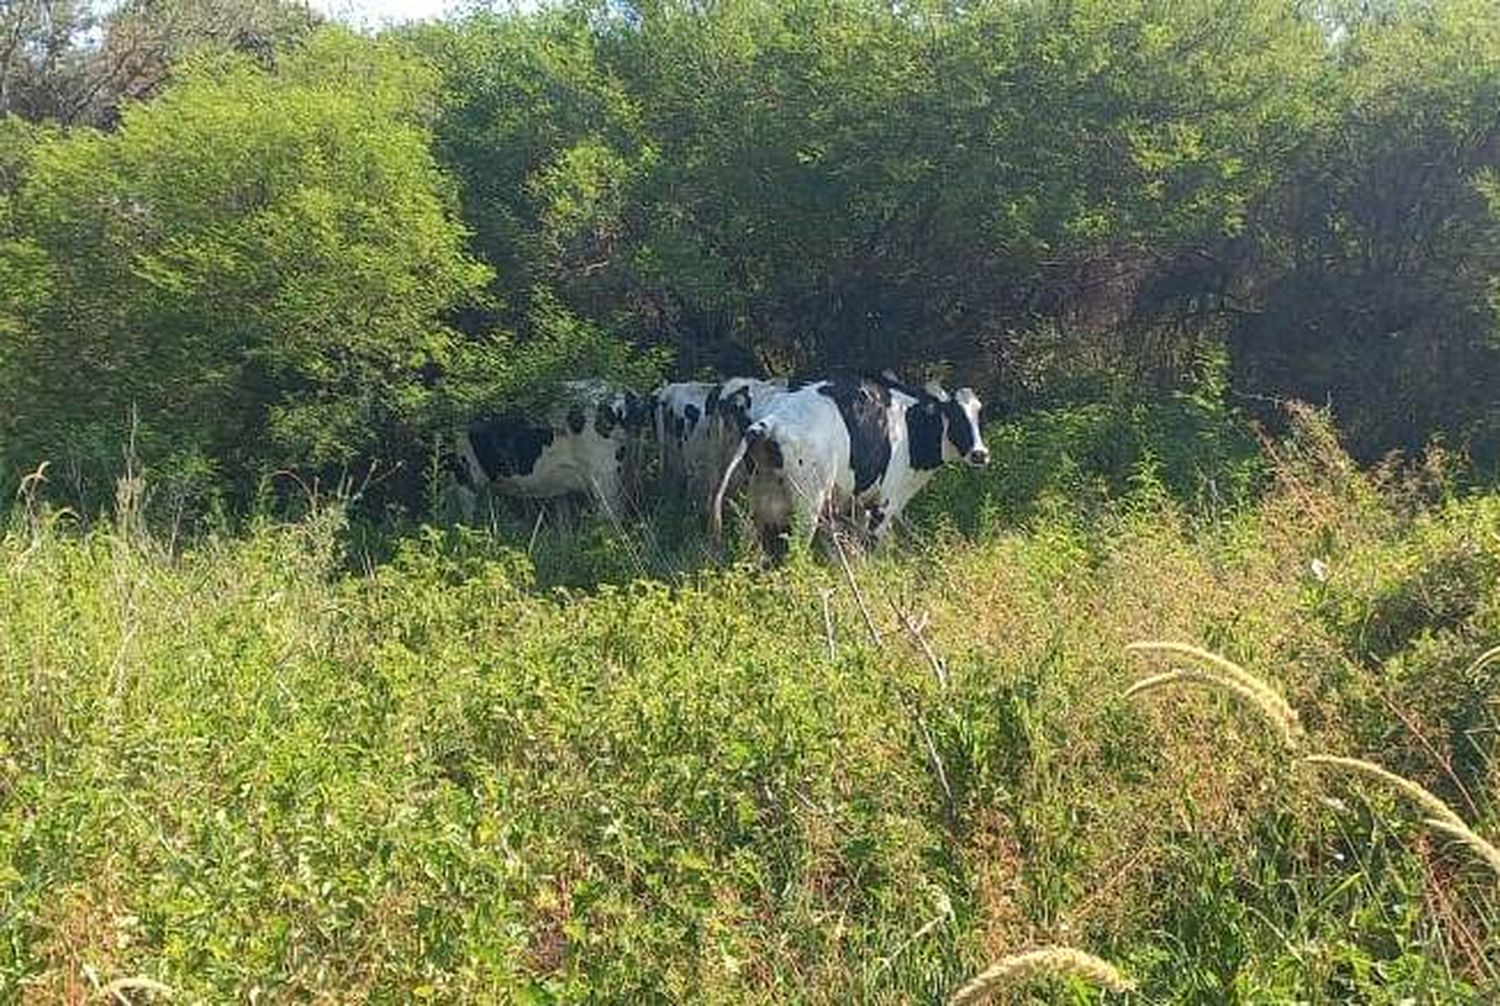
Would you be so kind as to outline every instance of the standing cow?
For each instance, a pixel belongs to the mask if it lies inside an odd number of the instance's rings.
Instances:
[[[648,401],[627,390],[614,388],[600,381],[565,382],[559,400],[550,408],[531,414],[511,414],[476,420],[456,440],[449,463],[466,491],[485,485],[504,495],[529,499],[550,499],[576,493],[585,494],[610,516],[623,517],[639,465],[643,435],[648,431],[651,409]]]
[[[665,486],[687,488],[690,498],[699,498],[692,488],[711,478],[712,452],[709,429],[708,400],[718,389],[718,384],[704,382],[676,382],[661,386],[652,395],[655,405],[655,430],[659,451],[662,482]]]
[[[707,507],[733,452],[750,421],[773,399],[787,390],[786,381],[734,377],[717,384],[701,382],[681,382],[664,385],[652,394],[656,402],[656,431],[659,443],[663,481],[670,486],[680,486],[695,505]]]
[[[975,466],[987,464],[989,457],[980,429],[981,402],[971,388],[951,394],[934,382],[920,389],[906,385],[888,373],[877,379],[841,378],[817,382],[778,396],[748,425],[727,466],[710,509],[710,526],[715,538],[722,533],[722,502],[736,470],[747,457],[754,463],[748,484],[753,518],[766,551],[778,557],[794,524],[810,539],[822,518],[846,507],[867,518],[865,526],[878,542],[883,540],[895,518],[944,463],[963,460]]]

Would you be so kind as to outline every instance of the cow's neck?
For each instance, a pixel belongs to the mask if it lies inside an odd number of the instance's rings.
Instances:
[[[914,474],[923,473],[928,477],[943,465],[943,439],[945,435],[943,415],[939,412],[930,415],[918,404],[913,404],[906,409],[907,447],[909,467]]]

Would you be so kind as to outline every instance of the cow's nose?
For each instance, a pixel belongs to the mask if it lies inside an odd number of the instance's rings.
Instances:
[[[990,459],[989,451],[985,448],[981,447],[973,450],[968,454],[968,459],[971,464],[977,466],[982,466],[987,465]]]

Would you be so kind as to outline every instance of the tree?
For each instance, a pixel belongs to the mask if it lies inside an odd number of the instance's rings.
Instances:
[[[79,0],[8,0],[0,9],[0,115],[13,114],[31,121],[107,125],[117,120],[121,103],[151,96],[165,81],[174,65],[191,53],[206,49],[248,53],[267,65],[307,34],[319,21],[307,5],[287,0],[123,0],[101,13],[100,5]]]
[[[0,272],[25,270],[48,289],[45,303],[18,303],[19,292],[0,288],[0,314],[15,325],[0,365],[0,443],[14,466],[66,460],[86,491],[99,492],[116,471],[130,411],[139,412],[139,449],[162,469],[206,471],[242,494],[268,469],[349,463],[415,434],[435,396],[423,374],[459,350],[444,317],[483,289],[489,271],[465,255],[453,186],[438,170],[427,147],[435,81],[418,63],[385,45],[327,28],[272,69],[235,55],[195,60],[154,103],[129,107],[114,134],[83,130],[45,138],[33,149],[11,213],[12,240],[0,250]]]
[[[1253,230],[1255,252],[1242,277],[1258,309],[1238,317],[1230,332],[1238,385],[1243,391],[1331,402],[1358,456],[1368,461],[1394,448],[1419,449],[1435,430],[1468,442],[1481,462],[1500,462],[1500,322],[1493,294],[1500,280],[1500,216],[1490,195],[1500,152],[1500,9],[1482,0],[1451,0],[1441,4],[1391,2],[1360,10],[1344,4],[1317,91],[1323,106],[1315,126],[1306,131],[1283,184],[1257,210]]]

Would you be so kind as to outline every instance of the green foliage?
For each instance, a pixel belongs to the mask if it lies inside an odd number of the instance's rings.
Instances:
[[[606,50],[637,99],[655,151],[633,255],[618,257],[688,358],[733,359],[735,343],[777,368],[953,359],[973,366],[975,350],[1033,309],[1023,293],[1063,266],[1084,266],[1137,248],[1163,254],[1238,228],[1248,202],[1273,179],[1274,152],[1288,144],[1306,98],[1299,86],[1316,51],[1316,36],[1281,3],[1189,5],[1190,11],[1144,3],[940,5],[809,3],[640,4],[633,18],[607,20]],[[661,330],[656,313],[638,323]]]
[[[31,121],[74,126],[116,124],[122,105],[154,95],[187,56],[197,53],[241,52],[268,64],[300,42],[321,19],[305,4],[289,0],[119,0],[104,4],[75,0],[8,0],[0,11],[0,117],[15,115]]]
[[[29,287],[0,291],[0,314],[20,319],[1,359],[0,442],[12,463],[32,465],[44,457],[69,466],[96,498],[115,473],[134,409],[139,414],[137,449],[164,470],[186,458],[205,458],[228,484],[242,487],[272,468],[347,463],[418,426],[433,396],[421,373],[457,350],[444,313],[470,299],[488,272],[462,252],[463,234],[451,211],[454,193],[429,156],[424,122],[431,110],[433,82],[423,67],[390,47],[329,30],[271,71],[232,57],[198,62],[157,102],[129,110],[118,133],[75,132],[38,142],[14,201],[13,226],[22,239],[6,247],[0,270],[26,270],[49,294],[44,304],[22,301]]]
[[[1266,480],[1264,461],[1242,418],[1224,403],[1220,378],[1210,374],[1195,387],[1153,400],[1122,389],[1089,404],[1035,411],[988,428],[984,436],[994,459],[982,473],[960,468],[945,470],[912,506],[912,518],[920,526],[948,524],[969,535],[993,533],[1022,522],[1063,514],[1082,521],[1127,497],[1153,514],[1169,499],[1201,517],[1220,517],[1251,501]]]
[[[1496,675],[1465,675],[1471,658],[1500,632],[1500,526],[1493,496],[1416,511],[1288,467],[1266,497],[1210,528],[1163,507],[1144,521],[1134,506],[1100,507],[1085,526],[1069,513],[973,543],[941,536],[906,560],[856,563],[854,575],[885,643],[874,645],[840,568],[812,562],[557,590],[549,534],[423,530],[371,565],[346,554],[337,510],[197,542],[175,555],[129,526],[70,532],[66,517],[38,511],[0,538],[0,689],[16,700],[0,706],[0,989],[44,1000],[78,998],[113,978],[147,974],[190,998],[493,1000],[907,1001],[940,999],[995,955],[1046,941],[1089,946],[1139,980],[1145,1001],[1493,1001],[1494,885],[1460,851],[1418,837],[1403,807],[1303,777],[1265,733],[1198,691],[1123,701],[1123,687],[1146,667],[1120,653],[1124,642],[1153,635],[1210,641],[1284,690],[1321,748],[1362,752],[1416,776],[1492,835]],[[1343,598],[1383,598],[1386,584],[1445,579],[1444,555],[1476,553],[1460,577],[1476,603],[1433,617],[1380,654],[1347,658]],[[903,637],[892,603],[911,613],[945,663],[946,685]],[[1443,765],[1449,757],[1477,806],[1469,808]],[[1315,556],[1328,560],[1324,581],[1302,573]],[[1050,1001],[1095,1001],[1060,986]]]
[[[95,500],[103,496],[136,405],[138,450],[157,468],[179,461],[240,501],[272,470],[396,462],[414,473],[437,432],[487,409],[531,407],[565,379],[599,375],[643,388],[667,372],[794,373],[891,365],[955,377],[1009,408],[1122,412],[1121,401],[1158,397],[1151,410],[1192,412],[1172,394],[1198,394],[1202,360],[1228,352],[1232,390],[1329,404],[1362,461],[1442,435],[1487,474],[1500,457],[1495,308],[1500,282],[1494,115],[1500,106],[1500,8],[1482,1],[1305,4],[1284,0],[997,0],[975,3],[572,1],[468,16],[364,38],[308,29],[307,14],[277,1],[178,0],[115,7],[94,43],[77,4],[30,0],[10,15],[25,40],[54,23],[58,72],[111,80],[92,110],[32,117],[119,125],[113,133],[32,134],[0,125],[0,364],[6,375],[0,417],[6,478],[48,456]],[[1104,465],[1116,485],[1128,468],[1180,495],[1188,481],[1171,444],[1145,451],[1133,434]]]
[[[493,307],[510,327],[525,328],[527,305],[538,286],[556,283],[564,290],[571,275],[598,268],[598,258],[609,256],[632,175],[650,156],[636,123],[634,107],[622,84],[601,64],[584,9],[558,7],[527,15],[479,14],[462,23],[409,29],[406,42],[430,61],[443,76],[443,100],[436,128],[435,153],[460,181],[466,219],[471,223],[474,249],[495,267],[498,296]],[[582,304],[596,319],[608,316],[599,304]]]
[[[1373,5],[1342,20],[1319,84],[1321,113],[1287,166],[1288,176],[1262,209],[1256,240],[1262,257],[1244,277],[1261,310],[1242,316],[1231,332],[1241,388],[1331,403],[1358,456],[1369,460],[1393,448],[1420,449],[1433,430],[1446,430],[1455,443],[1467,443],[1485,469],[1500,463],[1500,433],[1493,389],[1500,378],[1500,322],[1491,299],[1500,277],[1500,217],[1483,193],[1500,148],[1500,8],[1483,0]]]

